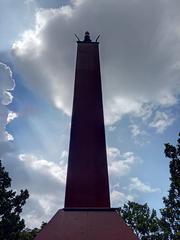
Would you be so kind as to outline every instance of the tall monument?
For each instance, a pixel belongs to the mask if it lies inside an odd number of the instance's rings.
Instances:
[[[105,137],[102,98],[101,81],[98,42],[92,42],[88,32],[86,32],[84,41],[78,41],[75,80],[74,94],[70,142],[68,166],[65,200],[65,208],[110,208],[109,189],[107,163]]]
[[[110,208],[110,202],[108,176],[105,138],[105,134],[103,113],[102,94],[99,55],[99,43],[96,41],[91,41],[89,33],[87,31],[83,41],[77,40],[77,54],[75,78],[74,96],[70,140],[68,166],[64,209],[58,211],[56,214],[37,236],[34,240],[100,240],[137,240],[131,229],[125,223],[121,217],[116,213],[115,209]]]

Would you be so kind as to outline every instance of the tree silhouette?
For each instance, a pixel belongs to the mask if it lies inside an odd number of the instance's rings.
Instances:
[[[157,217],[156,212],[154,209],[151,211],[147,204],[147,203],[142,205],[138,203],[129,201],[127,204],[124,204],[123,208],[119,208],[119,212],[125,221],[127,225],[129,225],[139,239],[144,240],[156,240],[161,239],[159,232],[160,228],[159,227],[159,220]]]
[[[20,232],[24,229],[25,225],[24,221],[20,216],[21,211],[22,213],[22,208],[26,201],[29,196],[29,194],[27,190],[21,190],[19,196],[14,190],[10,189],[11,185],[11,179],[9,176],[8,172],[6,172],[4,166],[3,168],[2,163],[0,160],[0,239],[7,240],[18,240]]]
[[[161,224],[162,230],[164,233],[164,239],[169,240],[176,240],[180,239],[180,133],[179,135],[179,139],[177,140],[178,144],[177,143],[176,147],[170,144],[169,143],[165,144],[165,156],[169,158],[170,160],[169,166],[170,172],[170,187],[169,191],[168,196],[163,198],[163,201],[165,206],[161,211],[162,218],[161,219]]]

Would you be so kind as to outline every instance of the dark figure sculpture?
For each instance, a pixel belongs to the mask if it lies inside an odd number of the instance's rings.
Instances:
[[[88,42],[86,43],[91,42],[90,35],[88,31],[85,32],[84,41],[82,42]]]

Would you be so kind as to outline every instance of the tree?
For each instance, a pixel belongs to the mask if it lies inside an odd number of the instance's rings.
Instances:
[[[20,233],[19,240],[33,240],[39,232],[40,231],[44,228],[43,227],[47,225],[47,224],[46,222],[42,222],[40,229],[38,228],[31,229],[27,228],[26,228]]]
[[[179,139],[176,141],[178,142],[176,146],[166,143],[164,152],[166,157],[170,159],[169,165],[170,175],[170,188],[168,194],[168,196],[163,198],[163,202],[165,207],[160,210],[161,214],[161,218],[159,220],[156,215],[156,212],[153,208],[152,213],[147,204],[142,205],[134,202],[129,202],[119,209],[119,212],[124,219],[126,223],[130,226],[138,237],[142,240],[154,240],[152,239],[160,240],[158,239],[165,240],[176,240],[180,239],[180,132],[179,134]]]
[[[144,240],[156,240],[161,239],[161,237],[159,233],[159,220],[157,217],[156,212],[153,208],[152,212],[151,212],[149,207],[148,207],[147,203],[142,205],[134,202],[129,202],[126,204],[124,204],[123,208],[119,208],[119,212],[123,219],[125,220],[126,224],[130,226],[139,239]]]
[[[176,147],[170,144],[169,143],[165,144],[165,156],[169,158],[170,160],[169,166],[170,172],[170,187],[169,191],[168,196],[163,198],[163,200],[165,207],[161,210],[161,214],[162,216],[160,224],[164,235],[163,239],[168,240],[176,240],[180,239],[180,132],[179,134],[179,139],[177,140],[178,144],[177,143]]]
[[[26,228],[20,233],[19,238],[19,240],[32,240],[36,237],[37,233],[41,230],[37,228],[32,229]]]
[[[8,172],[6,172],[4,166],[3,168],[2,164],[0,160],[0,239],[7,240],[18,240],[20,232],[24,229],[25,225],[24,221],[20,216],[21,211],[22,213],[22,208],[26,201],[29,196],[29,194],[27,190],[21,190],[19,196],[14,190],[10,189],[11,185],[11,179],[9,176]]]

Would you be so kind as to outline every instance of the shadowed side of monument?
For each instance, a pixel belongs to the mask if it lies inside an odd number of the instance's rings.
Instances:
[[[88,33],[86,31],[84,41],[78,40],[75,79],[74,96],[69,150],[68,167],[65,198],[65,208],[58,211],[54,217],[50,221],[42,230],[34,240],[97,240],[101,239],[106,240],[137,240],[131,229],[127,226],[122,218],[117,214],[115,210],[110,208],[110,202],[108,176],[106,149],[102,97],[101,78],[100,72],[99,47],[98,41],[92,42]]]

